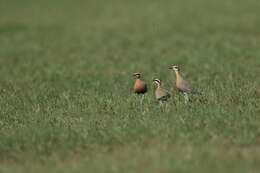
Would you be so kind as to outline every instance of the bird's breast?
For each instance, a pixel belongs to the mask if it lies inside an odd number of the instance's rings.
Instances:
[[[145,93],[147,91],[147,87],[146,84],[140,81],[138,82],[136,82],[134,86],[134,89],[136,93]]]

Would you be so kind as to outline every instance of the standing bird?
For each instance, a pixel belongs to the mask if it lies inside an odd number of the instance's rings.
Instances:
[[[141,78],[141,74],[139,73],[134,73],[133,76],[135,80],[134,89],[135,93],[140,94],[145,94],[147,91],[147,84],[143,81],[139,78]]]
[[[139,73],[134,73],[133,76],[135,80],[134,88],[134,92],[139,95],[142,95],[141,99],[140,103],[141,101],[141,105],[142,105],[144,98],[144,94],[148,91],[147,86],[147,84],[143,81],[139,78],[141,78],[141,74]]]
[[[176,88],[178,91],[183,93],[185,98],[185,103],[187,103],[189,101],[188,94],[200,94],[200,93],[193,89],[191,85],[186,81],[183,79],[180,73],[180,69],[179,66],[175,65],[172,66],[168,68],[171,69],[173,69],[176,75],[176,80],[175,82]]]
[[[158,101],[160,101],[160,105],[162,105],[163,102],[167,101],[170,97],[170,95],[168,91],[162,87],[162,85],[161,80],[157,79],[155,79],[153,80],[156,85],[157,89],[156,87],[155,94],[155,96]]]

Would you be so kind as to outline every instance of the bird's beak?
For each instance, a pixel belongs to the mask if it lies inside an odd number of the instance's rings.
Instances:
[[[172,65],[171,67],[170,65],[169,69],[173,69]]]

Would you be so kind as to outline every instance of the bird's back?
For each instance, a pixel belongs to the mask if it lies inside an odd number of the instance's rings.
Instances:
[[[160,88],[157,88],[155,93],[156,99],[163,101],[166,101],[170,96],[169,92],[163,88],[159,87]]]
[[[190,84],[186,81],[182,79],[178,79],[180,80],[176,80],[176,87],[179,91],[186,92],[191,92],[193,90]]]

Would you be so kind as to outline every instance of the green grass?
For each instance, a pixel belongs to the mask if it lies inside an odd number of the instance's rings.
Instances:
[[[76,172],[131,173],[135,172],[150,173],[182,172],[215,173],[225,172],[236,173],[257,173],[260,169],[260,37],[259,2],[255,0],[221,0],[217,1],[197,0],[169,0],[161,1],[153,0],[67,1],[38,1],[0,0],[0,7],[0,173],[23,172]],[[194,99],[186,106],[183,97],[173,89],[174,74],[167,69],[170,64],[179,64],[186,78],[204,95]],[[172,95],[167,108],[160,108],[154,96],[154,88],[151,80],[156,77],[161,79],[165,88],[169,89]],[[149,85],[149,91],[141,107],[138,97],[134,95],[132,90],[133,84],[132,73],[140,71]]]

